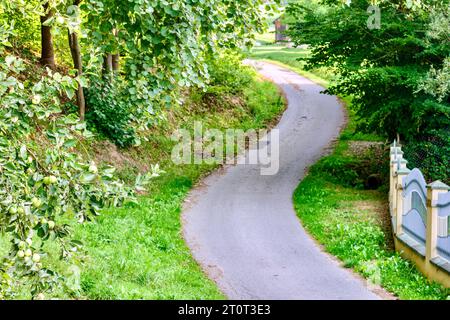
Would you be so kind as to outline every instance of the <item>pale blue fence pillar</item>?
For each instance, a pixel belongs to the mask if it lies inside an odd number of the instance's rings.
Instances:
[[[427,218],[426,241],[426,262],[429,263],[430,261],[438,256],[437,244],[439,227],[438,200],[440,194],[447,193],[450,187],[439,181],[437,181],[432,183],[427,186]]]
[[[390,148],[390,183],[389,194],[390,212],[392,216],[395,216],[395,210],[396,194],[395,196],[396,186],[395,179],[397,170],[403,165],[406,167],[406,165],[403,161],[403,152],[400,147],[396,141],[394,141]]]
[[[402,227],[404,210],[403,201],[403,194],[402,196],[403,188],[403,182],[404,178],[410,174],[411,170],[405,167],[406,168],[401,168],[397,170],[396,175],[396,189],[395,196],[396,200],[395,203],[396,207],[394,211],[394,222],[393,227],[395,235],[400,235],[404,232]]]

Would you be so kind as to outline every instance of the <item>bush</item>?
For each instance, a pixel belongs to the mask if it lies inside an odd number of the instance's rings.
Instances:
[[[207,90],[209,92],[218,92],[218,91],[227,93],[236,94],[243,91],[253,80],[253,71],[250,67],[242,66],[241,57],[234,54],[223,53],[217,57],[211,57],[208,63],[210,76],[209,86]]]
[[[128,186],[118,179],[113,168],[100,166],[85,161],[76,153],[79,140],[89,144],[92,134],[71,110],[76,107],[70,103],[77,87],[76,79],[56,73],[47,72],[37,84],[29,80],[21,82],[30,72],[22,60],[9,55],[4,60],[0,53],[0,78],[7,81],[0,81],[0,103],[9,108],[0,108],[0,125],[2,132],[0,139],[0,222],[1,244],[11,243],[9,248],[2,245],[0,259],[0,299],[21,298],[48,298],[59,295],[62,290],[70,294],[80,290],[78,284],[73,284],[71,279],[77,277],[75,269],[86,256],[80,239],[73,231],[75,223],[93,219],[106,207],[121,206],[125,201],[134,200],[135,190],[143,192],[151,177],[159,171],[155,166],[150,174],[138,175],[134,184]],[[113,139],[120,129],[130,133],[128,140],[117,142],[124,146],[132,140],[133,131],[127,131],[133,118],[126,117],[125,110],[129,107],[136,114],[135,105],[125,103],[121,82],[114,87],[92,79],[90,89],[86,91],[89,111],[87,115],[89,126]],[[163,238],[157,247],[163,251],[171,246]],[[247,119],[246,113],[238,113],[239,119]],[[264,111],[258,110],[257,115]]]
[[[131,121],[131,111],[130,105],[127,100],[122,98],[121,91],[118,87],[106,81],[92,81],[90,88],[86,90],[86,100],[87,108],[86,119],[90,128],[94,128],[100,133],[112,141],[118,146],[123,148],[128,147],[136,143],[136,133],[134,127],[130,125]]]
[[[448,165],[450,162],[450,132],[447,130],[442,130],[440,131],[434,131],[435,134],[424,138],[424,139],[413,142],[406,143],[403,149],[405,153],[405,157],[409,162],[409,168],[420,168],[426,178],[430,181],[437,180],[441,180],[450,185],[450,166]]]
[[[360,187],[363,185],[363,181],[357,171],[357,167],[361,164],[355,159],[350,158],[342,156],[335,155],[324,158],[318,162],[315,166],[311,168],[311,173],[323,173],[328,175],[331,180],[342,185],[347,186],[356,186]]]
[[[41,297],[45,294],[50,294],[67,278],[49,262],[58,254],[65,266],[76,263],[79,256],[81,243],[72,238],[71,224],[77,221],[81,223],[94,218],[102,208],[120,206],[126,201],[134,199],[135,189],[143,187],[150,179],[150,175],[140,176],[136,179],[136,186],[127,186],[115,177],[113,167],[97,167],[94,162],[87,163],[74,151],[80,140],[88,140],[92,135],[74,114],[63,115],[61,108],[64,100],[72,98],[78,83],[73,78],[49,71],[38,82],[22,81],[29,72],[25,61],[12,55],[2,57],[0,45],[0,79],[8,79],[8,81],[0,81],[0,106],[9,106],[0,108],[0,193],[0,234],[10,243],[8,252],[0,258],[0,299],[16,298],[19,293],[24,291],[29,293],[27,297]]]

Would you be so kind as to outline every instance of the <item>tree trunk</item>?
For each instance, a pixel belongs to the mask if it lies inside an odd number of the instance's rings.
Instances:
[[[119,72],[120,66],[120,54],[118,53],[112,55],[112,67],[113,73],[116,77]],[[118,29],[114,28],[112,31],[113,34],[117,41],[118,35]]]
[[[119,54],[115,54],[113,55],[112,56],[112,70],[115,76],[116,75],[120,72],[120,56]]]
[[[106,79],[110,79],[113,71],[113,62],[112,55],[108,53],[108,54],[105,55],[103,59],[103,77]]]
[[[118,54],[111,54],[109,53],[104,56],[103,63],[103,74],[104,78],[110,81],[112,80],[113,76],[117,76],[120,71],[120,55]]]
[[[113,76],[115,76],[119,73],[120,65],[120,54],[118,53],[114,54],[110,53],[106,53],[104,57],[103,62],[103,75],[104,79],[110,82],[113,80]],[[118,36],[118,32],[117,29],[113,29],[112,34],[116,37]]]
[[[44,4],[44,9],[46,13],[45,15],[40,17],[41,29],[41,54],[40,63],[44,66],[48,67],[53,70],[56,68],[55,58],[53,46],[53,40],[50,26],[45,26],[42,24],[53,16],[53,10],[48,8],[48,3]]]
[[[74,67],[77,71],[77,75],[80,76],[82,75],[82,63],[80,46],[79,44],[77,32],[71,33],[68,31],[69,44],[72,57],[73,61]],[[80,120],[84,122],[86,109],[85,106],[85,101],[83,88],[80,82],[78,83],[77,98],[77,104],[79,108],[79,112]],[[80,1],[75,1],[76,5]]]

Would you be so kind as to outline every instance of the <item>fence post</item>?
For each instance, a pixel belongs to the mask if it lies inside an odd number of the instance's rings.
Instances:
[[[392,200],[391,198],[392,208],[391,206],[392,214],[395,218],[396,217],[397,207],[398,193],[401,192],[398,188],[398,183],[399,185],[398,178],[399,178],[398,173],[399,170],[403,170],[407,169],[407,160],[403,159],[402,157],[398,157],[397,159],[398,160],[394,162],[394,169],[392,187]]]
[[[427,186],[427,218],[426,241],[426,264],[430,263],[431,260],[437,256],[437,249],[438,227],[438,211],[437,204],[438,198],[440,193],[444,193],[448,192],[449,187],[443,183],[439,181],[435,181]]]
[[[401,147],[398,146],[396,141],[393,141],[395,142],[391,145],[390,152],[390,179],[389,198],[390,204],[391,204],[393,204],[395,192],[395,181],[394,183],[395,174],[398,168],[398,159],[402,160],[403,158],[403,152],[401,151]],[[391,205],[391,209],[391,214],[394,215],[394,207]]]
[[[392,145],[391,143],[390,152],[390,179],[389,184],[390,182],[389,193],[389,200],[391,205],[394,191],[393,187],[394,185],[393,179],[394,180],[395,167],[395,163],[397,156],[397,143],[395,139]],[[391,214],[393,214],[392,210],[392,206],[391,209]]]
[[[402,196],[403,188],[403,179],[412,171],[407,168],[405,167],[406,168],[401,168],[397,170],[396,179],[396,195],[395,193],[396,201],[396,207],[394,212],[395,220],[395,225],[393,226],[395,234],[400,236],[403,232],[402,226],[403,220],[403,194]]]

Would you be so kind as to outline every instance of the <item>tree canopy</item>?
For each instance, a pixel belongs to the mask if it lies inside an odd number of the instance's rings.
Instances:
[[[450,174],[448,166],[450,151],[450,103],[449,78],[450,42],[449,27],[450,7],[448,1],[378,1],[380,16],[380,28],[369,28],[368,21],[372,12],[367,10],[374,2],[365,0],[339,1],[328,0],[309,3],[302,1],[293,1],[288,8],[289,14],[299,19],[290,27],[290,35],[297,44],[310,44],[312,55],[306,60],[309,68],[325,66],[334,69],[339,79],[326,91],[331,94],[351,95],[360,120],[360,127],[368,131],[374,131],[392,140],[399,137],[406,145],[406,150],[412,153],[409,158],[416,159],[414,165],[422,167],[435,179],[447,179]]]

